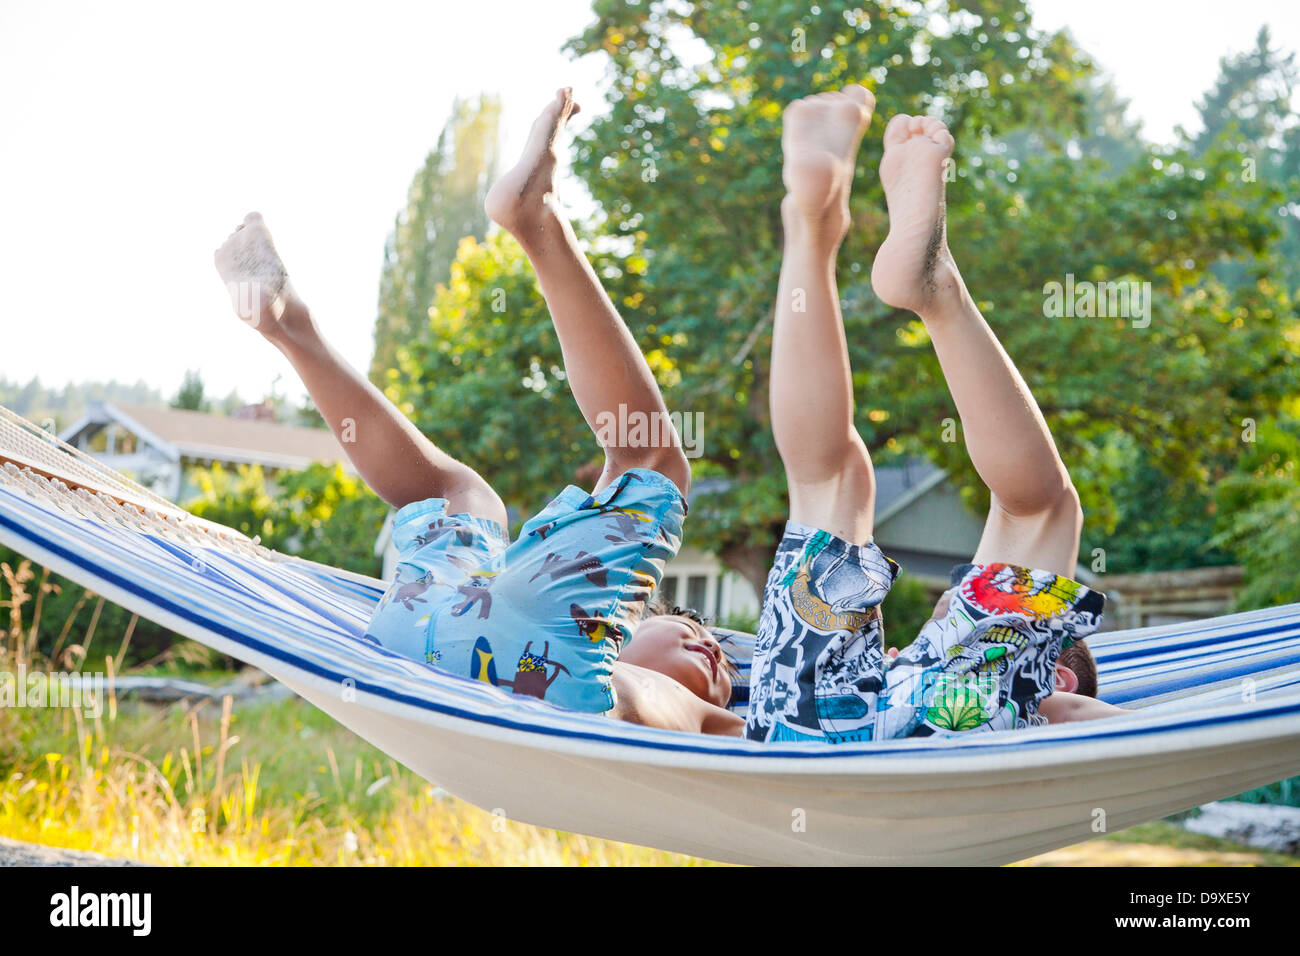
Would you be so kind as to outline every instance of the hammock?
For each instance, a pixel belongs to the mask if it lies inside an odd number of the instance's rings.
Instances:
[[[846,745],[771,744],[650,729],[525,698],[397,656],[361,638],[384,582],[269,551],[230,529],[198,520],[0,407],[0,542],[134,612],[267,672],[422,777],[463,799],[513,820],[730,862],[758,864],[1001,864],[1085,840],[1300,773],[1300,604],[1187,623],[1091,636],[1106,701],[1142,709],[1139,715],[1016,731]],[[752,637],[730,633],[730,652],[744,660]]]

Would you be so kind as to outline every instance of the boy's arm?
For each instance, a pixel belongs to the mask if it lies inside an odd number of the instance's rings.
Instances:
[[[701,722],[700,732],[714,735],[742,737],[745,725],[745,719],[731,711],[701,700],[700,704],[703,710]]]
[[[1133,710],[1117,707],[1100,700],[1082,695],[1059,691],[1046,697],[1039,706],[1039,712],[1053,724],[1102,718],[1135,712]]]

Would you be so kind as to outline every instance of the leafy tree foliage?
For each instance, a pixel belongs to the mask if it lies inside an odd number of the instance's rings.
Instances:
[[[233,472],[218,464],[192,473],[200,493],[184,506],[195,515],[232,527],[251,537],[257,536],[266,547],[372,576],[380,573],[380,561],[372,551],[387,508],[357,477],[346,473],[341,466],[316,463],[301,472],[280,472],[270,481],[259,466],[237,466]]]

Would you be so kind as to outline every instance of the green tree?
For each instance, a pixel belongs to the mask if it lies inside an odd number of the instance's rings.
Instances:
[[[1203,127],[1191,143],[1199,154],[1223,136],[1230,136],[1273,153],[1278,153],[1297,123],[1291,104],[1297,80],[1295,52],[1287,53],[1273,47],[1269,27],[1260,27],[1253,49],[1221,58],[1219,75],[1212,87],[1196,104]],[[1281,167],[1282,176],[1300,171],[1300,156],[1273,155],[1269,164]]]
[[[310,396],[305,396],[295,412],[294,422],[297,426],[323,429],[330,428]]]
[[[1230,548],[1244,566],[1245,582],[1237,597],[1237,609],[1245,610],[1300,601],[1300,478],[1296,473],[1300,459],[1300,401],[1293,400],[1277,419],[1263,422],[1246,433],[1238,469],[1224,480],[1217,489],[1218,535],[1211,540],[1214,545]]]
[[[409,189],[406,208],[400,213],[386,245],[370,378],[382,387],[388,370],[396,367],[396,350],[419,328],[426,324],[436,285],[446,282],[459,241],[466,236],[482,238],[490,225],[482,207],[485,196],[497,172],[500,99],[485,96],[474,102],[455,99],[450,118]]]
[[[214,404],[220,414],[228,416],[238,409],[247,404],[237,390],[233,389],[225,398]]]
[[[201,374],[198,370],[187,370],[180,388],[169,404],[172,408],[206,412],[210,410],[210,403],[205,397],[205,389]]]
[[[534,510],[567,483],[576,482],[582,466],[600,457],[599,449],[569,393],[559,346],[534,275],[522,250],[509,234],[495,230],[485,241],[463,240],[446,285],[438,287],[426,322],[397,353],[399,368],[392,373],[387,393],[431,439],[484,475],[506,502],[524,512]],[[609,257],[598,257],[597,266],[607,275],[619,266]]]
[[[1279,272],[1294,295],[1300,288],[1300,177],[1300,122],[1291,106],[1299,76],[1294,52],[1284,53],[1272,46],[1269,28],[1264,25],[1258,33],[1254,48],[1222,59],[1216,83],[1197,105],[1203,128],[1192,140],[1192,149],[1200,155],[1216,144],[1224,144],[1239,151],[1242,180],[1259,178],[1277,187],[1282,195],[1277,209],[1283,234],[1279,250]],[[1221,265],[1219,272],[1229,283],[1241,281],[1242,267],[1238,262]]]
[[[1300,498],[1295,488],[1296,442],[1288,436],[1300,434],[1296,403],[1264,401],[1252,409],[1248,400],[1238,407],[1243,417],[1231,430],[1242,438],[1234,446],[1203,455],[1202,468],[1211,479],[1202,487],[1178,486],[1152,465],[1142,448],[1136,449],[1135,465],[1121,480],[1118,494],[1124,501],[1124,541],[1113,541],[1107,556],[1120,568],[1171,568],[1238,560],[1246,567],[1246,583],[1238,598],[1245,609],[1300,598],[1295,582],[1300,566],[1290,549],[1292,520],[1284,512]],[[1283,232],[1267,262],[1270,281],[1294,292],[1300,285],[1300,230],[1293,198],[1300,192],[1297,121],[1290,106],[1297,78],[1294,54],[1275,49],[1265,26],[1251,49],[1221,59],[1217,80],[1197,104],[1203,129],[1185,139],[1192,154],[1202,158],[1218,150],[1236,153],[1242,184],[1258,178],[1277,191],[1277,221]],[[1213,272],[1230,289],[1246,288],[1256,282],[1257,262],[1225,256],[1213,265]],[[1293,306],[1283,318],[1275,351],[1286,353],[1297,337]],[[1267,351],[1268,342],[1260,338],[1258,348]]]
[[[237,466],[233,472],[217,464],[192,473],[200,493],[184,506],[195,515],[229,526],[251,537],[258,536],[267,547],[359,573],[378,575],[381,562],[373,553],[374,543],[388,509],[358,478],[345,472],[340,465],[317,464],[299,472],[279,472],[270,485],[260,466]]]

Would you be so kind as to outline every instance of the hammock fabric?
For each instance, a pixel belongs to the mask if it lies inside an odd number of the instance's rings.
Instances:
[[[656,730],[549,705],[396,656],[361,638],[384,582],[272,552],[233,531],[199,520],[0,408],[0,542],[144,617],[262,669],[427,780],[472,803],[518,821],[731,862],[761,864],[1000,864],[1058,848],[1300,773],[1300,604],[1174,625],[1090,637],[1105,699],[1142,713],[1104,720],[994,733],[849,745],[775,744]],[[748,635],[733,635],[732,652],[744,657]]]

